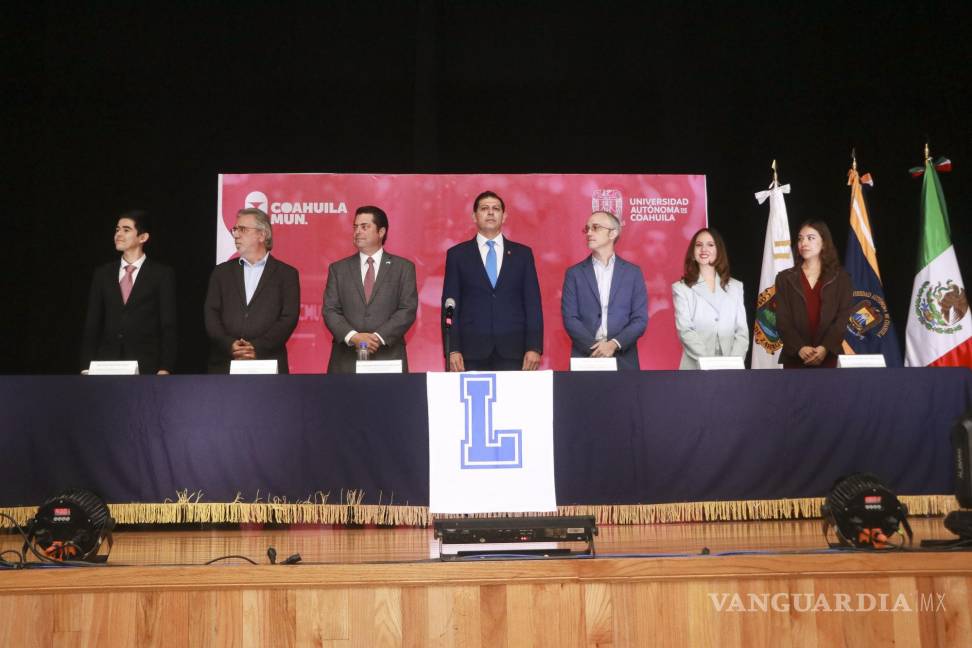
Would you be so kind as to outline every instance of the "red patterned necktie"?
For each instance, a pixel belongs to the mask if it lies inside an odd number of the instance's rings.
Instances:
[[[364,279],[364,288],[365,300],[366,302],[370,301],[371,296],[375,281],[374,260],[372,257],[368,257],[367,262],[368,267]]]
[[[133,274],[137,267],[133,265],[127,265],[124,269],[125,273],[120,282],[120,286],[123,303],[127,304],[129,298],[133,288]]]

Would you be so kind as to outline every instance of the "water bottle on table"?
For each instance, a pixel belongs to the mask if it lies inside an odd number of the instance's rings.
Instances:
[[[357,361],[365,361],[369,360],[369,353],[368,346],[366,342],[363,341],[358,344],[357,351]]]

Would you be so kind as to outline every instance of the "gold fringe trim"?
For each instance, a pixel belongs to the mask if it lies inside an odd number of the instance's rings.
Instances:
[[[791,499],[719,501],[634,505],[561,506],[557,508],[560,515],[593,515],[598,524],[613,524],[617,525],[675,523],[713,521],[758,521],[821,518],[820,508],[825,498],[797,498]],[[911,516],[933,516],[944,515],[958,507],[955,497],[950,495],[924,495],[920,496],[901,496],[899,500],[906,505]]]
[[[447,519],[467,516],[457,515],[431,515],[427,507],[390,504],[364,505],[362,491],[343,491],[340,496],[341,504],[329,504],[327,494],[319,493],[305,501],[288,502],[279,498],[257,498],[256,502],[243,502],[239,496],[232,503],[201,503],[202,493],[180,492],[177,500],[160,503],[109,504],[111,514],[119,524],[227,523],[235,524],[268,523],[321,525],[346,524],[427,527],[434,518]],[[556,515],[593,515],[598,525],[658,524],[714,521],[747,521],[803,519],[819,518],[823,498],[690,502],[660,504],[560,506]],[[955,498],[949,495],[900,496],[911,516],[940,516],[958,508]],[[37,507],[11,507],[0,509],[23,526],[36,515]],[[554,513],[479,514],[475,517],[528,516],[548,516]],[[8,519],[0,517],[0,528],[12,526]]]

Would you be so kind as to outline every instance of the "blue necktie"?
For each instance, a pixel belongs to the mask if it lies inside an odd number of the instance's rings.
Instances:
[[[485,265],[487,274],[492,287],[495,288],[497,281],[497,261],[495,249],[495,241],[489,240],[487,244],[489,248],[486,257]]]

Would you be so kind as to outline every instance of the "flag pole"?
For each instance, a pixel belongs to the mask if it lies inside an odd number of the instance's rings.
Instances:
[[[777,168],[777,163],[776,159],[772,159],[771,168],[773,172],[772,187],[775,188],[779,186]]]
[[[852,160],[852,170],[856,172],[857,170],[856,149],[857,148],[852,148],[851,154]]]

